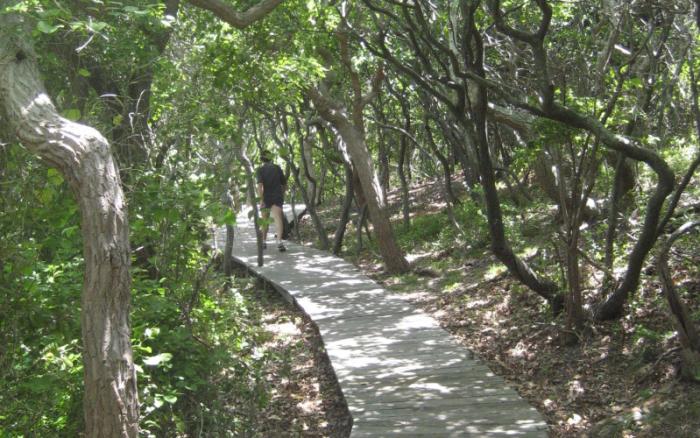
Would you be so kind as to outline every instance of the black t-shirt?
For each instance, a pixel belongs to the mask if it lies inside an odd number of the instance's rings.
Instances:
[[[281,205],[283,201],[283,193],[282,186],[286,186],[287,180],[281,168],[277,165],[270,162],[266,162],[261,167],[257,169],[257,182],[263,184],[263,201],[268,205],[272,203]]]

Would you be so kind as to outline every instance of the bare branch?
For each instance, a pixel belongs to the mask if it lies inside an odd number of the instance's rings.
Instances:
[[[225,22],[238,29],[242,29],[263,18],[275,8],[285,0],[263,0],[259,3],[251,7],[243,13],[236,10],[228,3],[222,0],[187,0],[191,5],[208,10]]]
[[[380,64],[377,69],[370,83],[371,84],[370,91],[361,97],[360,103],[363,108],[378,96],[379,92],[381,88],[381,84],[385,77],[384,69],[382,64]]]

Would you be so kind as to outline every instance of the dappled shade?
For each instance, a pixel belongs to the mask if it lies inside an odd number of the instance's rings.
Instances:
[[[252,224],[245,213],[238,218],[233,255],[238,262],[269,282],[290,301],[296,303],[317,325],[353,419],[352,436],[381,436],[403,434],[428,434],[438,436],[546,436],[546,425],[539,413],[470,352],[460,345],[429,316],[416,309],[400,295],[390,293],[362,274],[350,264],[327,253],[296,244],[289,244],[287,253],[279,253],[273,249],[265,251],[264,267],[257,267],[256,243]],[[219,230],[217,240],[224,241],[223,230]]]

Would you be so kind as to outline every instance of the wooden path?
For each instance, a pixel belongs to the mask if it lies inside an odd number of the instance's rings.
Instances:
[[[317,325],[353,419],[352,437],[384,437],[389,436],[412,437],[547,437],[547,427],[540,414],[469,351],[459,344],[429,316],[414,307],[400,296],[386,291],[350,264],[326,252],[287,242],[287,252],[280,253],[269,237],[263,267],[257,267],[256,245],[252,223],[246,215],[238,215],[233,255],[236,261],[269,282],[290,301],[297,304]],[[221,234],[216,237],[217,246],[222,247],[226,236]]]

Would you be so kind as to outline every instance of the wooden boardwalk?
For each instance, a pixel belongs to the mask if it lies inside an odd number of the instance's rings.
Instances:
[[[400,296],[386,291],[350,264],[326,252],[287,242],[287,252],[280,253],[269,238],[263,267],[258,267],[255,238],[252,223],[246,215],[238,215],[233,255],[236,261],[268,281],[289,300],[297,304],[317,325],[353,419],[352,437],[384,437],[389,436],[412,437],[547,437],[547,427],[540,414],[469,351],[458,343],[429,316],[414,307]],[[217,246],[221,248],[226,236],[216,235]]]

